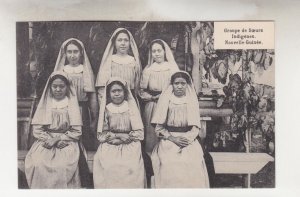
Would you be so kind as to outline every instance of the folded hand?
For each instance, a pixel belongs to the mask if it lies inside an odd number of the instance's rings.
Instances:
[[[51,138],[47,140],[46,140],[43,145],[45,148],[50,149],[59,141],[59,138]]]
[[[181,148],[185,147],[189,145],[189,140],[187,138],[179,136],[178,137],[170,136],[168,139],[174,143]]]
[[[56,147],[61,149],[64,148],[69,145],[67,142],[63,141],[59,141],[56,145]]]

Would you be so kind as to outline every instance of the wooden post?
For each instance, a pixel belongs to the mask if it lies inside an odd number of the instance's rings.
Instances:
[[[251,138],[252,128],[250,128],[246,130],[246,136],[245,134],[246,138],[245,144],[246,148],[246,153],[250,153],[251,151]],[[250,188],[251,186],[251,175],[249,172],[247,175],[243,176],[244,180],[244,185],[245,187]]]
[[[31,77],[31,94],[30,96],[35,99],[37,97],[36,90],[37,81],[38,69],[38,62],[36,56],[36,52],[34,44],[30,46],[29,47],[28,51],[29,50],[31,55],[29,57],[29,70]],[[28,28],[29,36],[28,34],[29,43],[32,43],[33,41],[33,24],[32,22],[28,22]],[[32,56],[33,53],[33,58]]]
[[[201,83],[200,78],[201,80],[199,69],[200,71],[200,61],[199,63],[200,57],[200,44],[199,31],[201,26],[199,20],[197,23],[196,21],[196,26],[192,28],[191,39],[191,50],[193,57],[192,77],[194,84],[197,95],[201,90]]]

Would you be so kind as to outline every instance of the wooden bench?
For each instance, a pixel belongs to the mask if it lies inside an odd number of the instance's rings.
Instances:
[[[251,174],[255,174],[261,170],[268,162],[274,161],[273,157],[265,153],[246,153],[224,152],[210,152],[211,157],[212,156],[216,175],[217,174],[243,174],[247,175],[247,179],[245,183],[245,187],[250,187]],[[20,150],[18,152],[18,168],[24,173],[24,162],[26,155],[28,151]],[[93,161],[95,152],[89,151],[87,155],[88,166],[91,174],[93,170]]]
[[[17,116],[18,136],[18,149],[25,150],[26,150],[30,148],[30,125],[33,114],[34,107],[35,103],[35,99],[33,98],[18,98],[17,101]]]
[[[251,179],[251,174],[255,174],[259,172],[268,162],[273,162],[274,158],[271,156],[265,153],[246,153],[226,152],[210,152],[211,157],[212,156],[216,175],[217,174],[242,174],[246,175],[244,186],[249,188],[250,187]]]
[[[269,162],[274,161],[273,157],[265,153],[246,153],[226,152],[210,152],[211,157],[212,156],[216,173],[219,174],[255,174],[259,171]]]

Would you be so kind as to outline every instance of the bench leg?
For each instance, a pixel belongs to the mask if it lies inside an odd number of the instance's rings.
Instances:
[[[243,175],[243,184],[244,182],[243,188],[250,188],[251,186],[251,174],[245,174],[247,175]]]

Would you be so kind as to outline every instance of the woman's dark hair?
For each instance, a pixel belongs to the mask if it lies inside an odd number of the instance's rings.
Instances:
[[[66,84],[67,88],[67,93],[66,93],[69,98],[70,90],[70,83],[68,79],[62,75],[58,75],[60,74],[56,75],[50,78],[49,83],[50,87],[51,87],[52,84],[54,80],[59,79],[61,79]],[[52,89],[50,88],[50,91],[52,95]]]
[[[191,81],[189,75],[185,73],[181,72],[178,72],[174,74],[171,76],[171,84],[173,84],[176,78],[184,78],[188,84],[191,84]]]
[[[112,37],[112,43],[114,47],[113,48],[113,54],[117,53],[116,52],[116,48],[115,46],[116,40],[119,34],[122,33],[126,34],[128,37],[130,43],[130,36],[127,30],[123,29],[119,31],[113,36],[115,37]],[[129,49],[128,54],[131,55],[132,55],[131,48],[131,47],[129,44]]]
[[[124,97],[126,101],[128,97],[128,92],[124,85],[119,81],[114,81],[112,82],[108,85],[107,86],[106,90],[107,100],[107,104],[111,102],[112,100],[110,96],[110,90],[112,86],[116,84],[121,86],[124,92]]]
[[[79,51],[81,55],[79,62],[80,63],[82,64],[83,62],[83,49],[81,45],[78,41],[74,40],[70,40],[64,47],[64,51],[66,54],[67,50],[67,47],[71,44],[72,44],[78,47]],[[66,58],[66,62],[68,65],[68,61]]]
[[[117,38],[120,33],[123,33],[127,35],[130,42],[130,36],[127,30],[123,29],[119,31],[113,36],[115,37],[112,37],[112,42],[114,45]]]
[[[152,48],[154,44],[158,44],[161,45],[164,51],[164,60],[166,61],[167,60],[166,57],[166,50],[164,44],[161,40],[154,40],[156,41],[152,41],[149,48],[150,52],[150,56],[152,53],[151,54]]]

